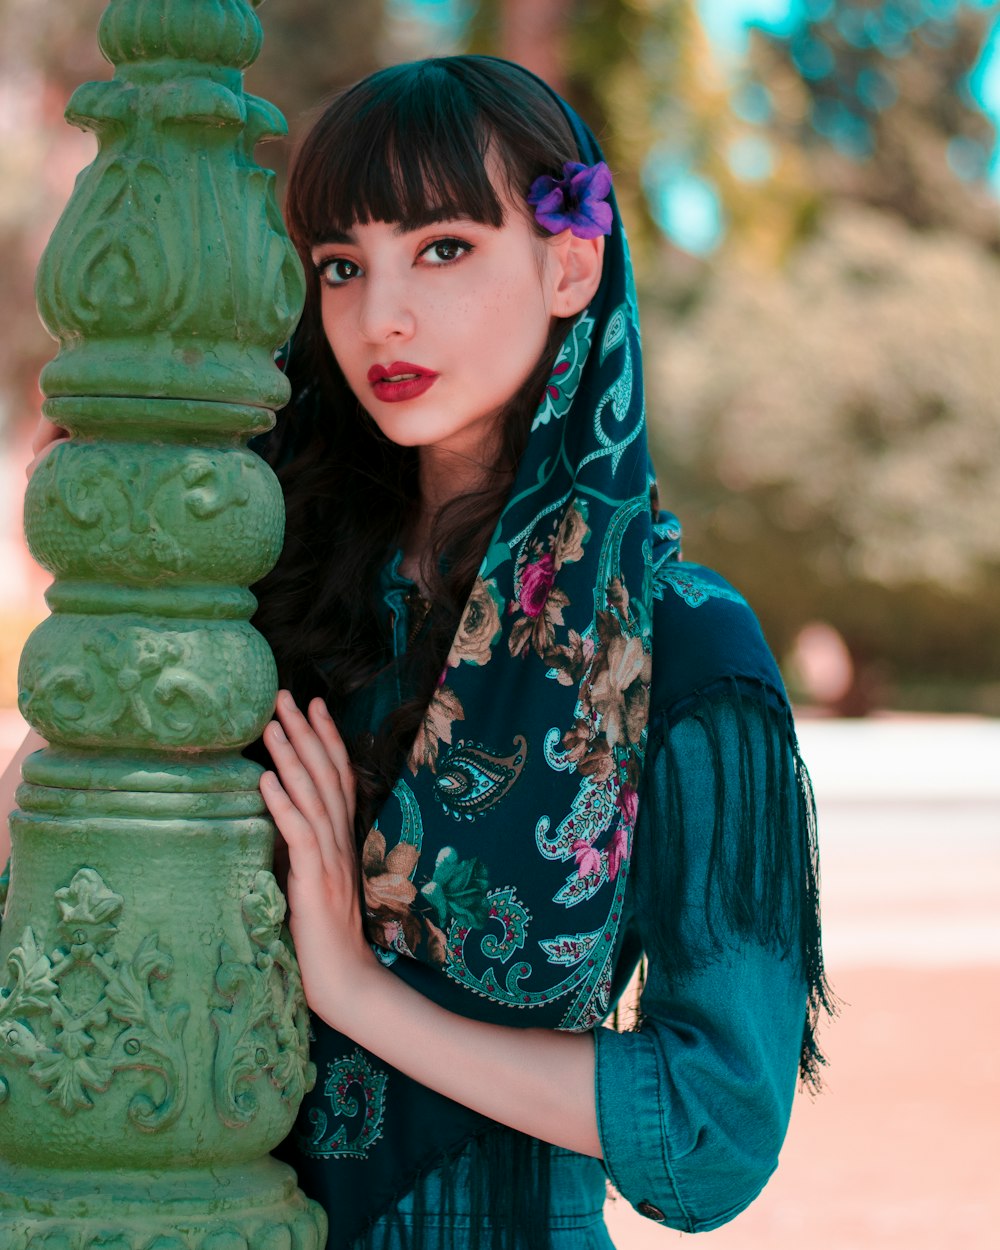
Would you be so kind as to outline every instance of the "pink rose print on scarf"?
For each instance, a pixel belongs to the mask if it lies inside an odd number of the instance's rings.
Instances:
[[[519,602],[522,609],[528,617],[537,617],[544,609],[555,579],[555,561],[552,554],[545,554],[537,561],[527,565],[522,574]]]
[[[630,829],[634,828],[638,809],[638,796],[636,790],[628,785],[622,785],[616,800],[616,805],[622,813],[623,821]]]
[[[586,505],[581,501],[574,501],[567,510],[558,528],[545,543],[536,539],[529,550],[522,555],[517,599],[508,606],[508,613],[523,613],[514,623],[509,640],[509,652],[514,656],[527,653],[529,648],[548,664],[558,668],[580,658],[576,655],[571,657],[564,647],[556,647],[556,627],[564,625],[563,610],[570,605],[569,597],[554,583],[562,565],[579,561],[583,555],[583,544],[590,535],[586,520]],[[580,635],[575,635],[577,643],[575,651],[580,651]]]

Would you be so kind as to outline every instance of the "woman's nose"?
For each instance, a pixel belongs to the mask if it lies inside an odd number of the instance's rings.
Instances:
[[[365,279],[359,314],[359,330],[363,337],[372,342],[380,343],[392,338],[407,338],[412,336],[415,326],[414,313],[403,282],[390,276],[379,277],[368,274]]]

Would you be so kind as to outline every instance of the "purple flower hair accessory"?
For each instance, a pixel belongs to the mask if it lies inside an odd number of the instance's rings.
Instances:
[[[527,196],[528,203],[534,206],[536,221],[554,235],[568,229],[576,236],[582,238],[593,238],[611,233],[613,216],[611,207],[606,201],[612,186],[611,173],[606,163],[601,161],[591,167],[577,162],[566,162],[563,167],[564,177],[560,180],[547,175],[537,178],[532,184]]]

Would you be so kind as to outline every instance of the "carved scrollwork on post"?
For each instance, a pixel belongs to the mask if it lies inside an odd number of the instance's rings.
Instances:
[[[281,545],[281,507],[275,481],[257,456],[243,449],[162,448],[149,444],[104,443],[58,447],[39,467],[28,490],[39,514],[31,534],[32,551],[39,562],[59,576],[92,577],[136,583],[213,577],[242,585],[257,579],[272,563]]]
[[[242,917],[254,951],[253,962],[244,962],[227,944],[223,944],[215,980],[219,995],[230,1006],[213,1009],[212,1017],[217,1033],[214,1074],[215,1106],[222,1121],[235,1128],[252,1122],[260,1106],[251,1084],[265,1074],[286,1102],[296,1107],[315,1081],[315,1067],[308,1059],[308,1030],[306,1006],[297,965],[286,941],[287,931],[282,927],[287,905],[271,872],[259,871],[242,903]]]
[[[118,924],[124,902],[92,868],[81,868],[54,897],[60,914],[58,930],[64,944],[46,953],[29,925],[6,960],[10,975],[0,990],[0,1063],[9,1058],[27,1066],[28,1074],[67,1116],[94,1106],[93,1095],[108,1091],[118,1071],[143,1069],[158,1077],[129,1101],[128,1115],[134,1126],[151,1132],[173,1124],[185,1104],[187,1067],[182,1035],[189,1013],[187,1004],[160,1005],[151,985],[170,978],[173,960],[157,946],[157,934],[146,935],[129,957],[116,950]],[[7,1083],[0,1078],[0,1097],[9,1095]]]
[[[105,618],[108,624],[95,624],[91,617],[62,615],[49,618],[33,633],[22,655],[21,675],[24,686],[19,703],[23,714],[49,737],[96,744],[110,741],[157,748],[212,742],[228,745],[250,742],[269,711],[268,691],[274,680],[273,658],[260,636],[243,622],[220,622],[214,629],[185,626],[170,629],[166,624],[125,616]],[[239,647],[239,668],[231,657]]]

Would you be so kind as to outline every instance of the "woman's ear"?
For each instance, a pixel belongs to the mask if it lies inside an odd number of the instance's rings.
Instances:
[[[552,315],[559,317],[573,316],[587,307],[598,289],[602,273],[605,239],[603,235],[592,238],[579,238],[568,229],[552,239],[549,245],[555,252],[556,264],[552,311]]]

